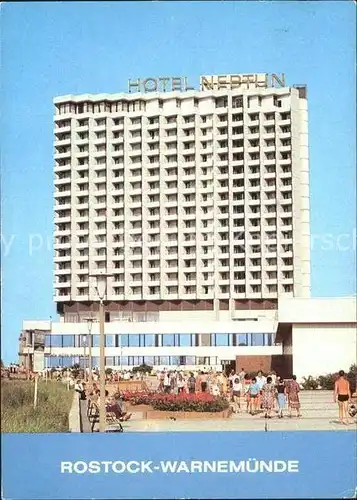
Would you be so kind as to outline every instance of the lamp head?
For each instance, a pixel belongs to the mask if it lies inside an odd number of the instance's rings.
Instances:
[[[100,274],[96,276],[97,281],[96,286],[99,299],[102,300],[104,300],[106,292],[107,284],[107,276],[105,275],[100,275]]]

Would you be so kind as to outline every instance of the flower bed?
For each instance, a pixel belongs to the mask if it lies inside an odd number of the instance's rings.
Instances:
[[[145,414],[145,418],[150,420],[173,419],[183,420],[188,419],[198,419],[203,420],[212,419],[229,418],[232,413],[232,409],[228,409],[223,411],[217,412],[206,412],[184,411],[164,411],[150,410]]]
[[[213,396],[208,393],[189,394],[185,393],[177,394],[167,394],[155,393],[147,391],[134,392],[126,391],[121,392],[123,400],[134,406],[145,405],[151,406],[153,410],[176,412],[201,412],[216,413],[229,409],[229,404],[227,400],[223,398]]]

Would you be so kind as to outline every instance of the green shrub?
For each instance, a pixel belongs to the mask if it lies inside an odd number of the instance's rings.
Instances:
[[[143,365],[133,367],[132,371],[133,373],[137,373],[138,372],[143,374],[150,373],[152,372],[153,368],[154,367],[145,364],[141,364]]]
[[[315,390],[319,387],[323,390],[334,390],[334,386],[335,382],[338,377],[338,372],[314,377],[310,376],[306,377],[303,377],[302,387],[306,390]],[[348,372],[346,372],[346,378],[349,380],[352,393],[356,391],[357,381],[357,365],[351,365],[351,366]]]
[[[315,390],[318,388],[319,384],[319,383],[316,378],[315,378],[310,375],[307,377],[303,377],[302,388],[303,386],[304,390]]]
[[[329,374],[321,376],[317,377],[317,382],[319,386],[321,386],[322,389],[327,390],[334,390],[334,387],[337,376],[337,374]]]
[[[43,381],[38,381],[38,396],[36,410],[33,406],[34,400],[34,381],[8,381],[2,380],[1,395],[1,410],[2,432],[14,432],[19,433],[23,432],[32,433],[69,432],[69,426],[68,418],[73,399],[73,392],[67,390],[66,386],[59,382],[48,381],[47,383]]]

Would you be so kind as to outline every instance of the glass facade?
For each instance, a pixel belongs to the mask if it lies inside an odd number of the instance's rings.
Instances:
[[[219,364],[216,357],[175,356],[107,356],[105,359],[106,366],[112,366],[116,367],[125,366],[137,366],[144,363],[147,365],[152,366],[165,365],[179,367],[177,366],[192,365],[213,366]],[[88,357],[80,356],[46,356],[47,361],[46,362],[48,367],[70,367],[75,364],[79,363],[81,367],[88,366]],[[92,357],[92,366],[98,368],[100,363],[99,357]]]
[[[201,334],[106,334],[105,339],[106,347],[130,347],[134,348],[145,347],[186,347],[205,346],[209,345],[213,347],[258,346],[270,346],[274,345],[275,339],[275,334],[271,333],[247,333],[241,334],[213,333],[211,334],[202,334],[205,340],[200,343]],[[83,347],[89,345],[89,336],[85,335],[47,335],[45,341],[46,347],[65,348]],[[100,335],[92,335],[92,347],[100,347]]]

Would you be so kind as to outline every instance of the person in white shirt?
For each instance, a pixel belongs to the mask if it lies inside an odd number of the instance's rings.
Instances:
[[[74,387],[75,391],[79,394],[81,400],[85,400],[86,399],[85,388],[85,384],[83,384],[78,379]]]
[[[229,377],[228,377],[230,388],[234,387],[233,386],[233,381],[236,376],[235,372],[234,371],[233,369],[230,373]]]
[[[178,374],[177,382],[178,392],[179,394],[183,392],[186,384],[186,380],[183,374],[181,373]]]
[[[240,401],[242,393],[242,387],[243,389],[242,383],[240,378],[237,374],[232,382],[232,389],[233,399],[234,407],[233,405],[234,410],[233,411],[237,414],[240,410]]]
[[[261,391],[262,389],[262,388],[266,383],[266,377],[264,376],[263,375],[261,371],[259,371],[257,376],[256,379],[256,383],[259,385],[260,389]]]

